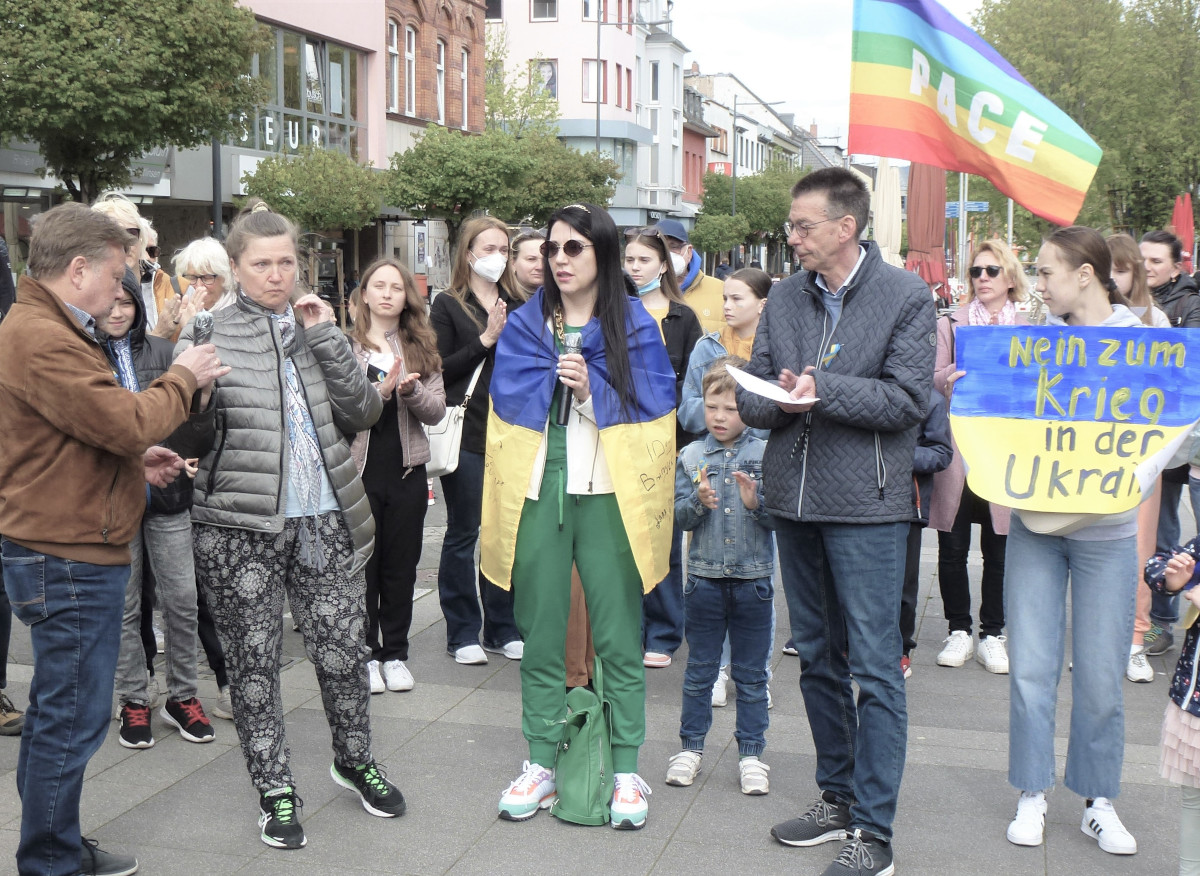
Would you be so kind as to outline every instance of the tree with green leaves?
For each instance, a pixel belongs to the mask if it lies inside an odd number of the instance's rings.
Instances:
[[[736,178],[736,217],[744,221],[746,230],[742,237],[730,244],[712,249],[696,243],[697,247],[707,252],[722,250],[744,243],[750,245],[764,243],[779,245],[786,241],[781,226],[787,219],[791,204],[791,188],[807,171],[790,167],[782,162],[772,162],[761,173]],[[734,190],[732,177],[714,173],[706,173],[703,181],[705,194],[697,221],[699,231],[702,218],[714,223],[720,218],[732,216]],[[712,229],[730,230],[733,226],[727,223],[708,225]]]
[[[385,188],[385,200],[422,218],[440,218],[447,222],[451,245],[456,241],[459,225],[477,211],[485,211],[502,218],[515,214],[527,173],[534,165],[533,157],[518,148],[517,139],[503,131],[486,131],[479,136],[430,125],[415,146],[406,152],[392,155]]]
[[[703,253],[716,253],[731,250],[745,242],[750,232],[749,225],[744,215],[733,216],[720,213],[702,213],[696,217],[696,223],[689,236],[691,244]]]
[[[17,137],[38,142],[47,172],[57,177],[74,200],[89,202],[105,190],[130,183],[130,163],[154,147],[192,148],[235,132],[242,113],[248,114],[266,97],[262,83],[246,76],[253,54],[267,45],[267,31],[256,22],[253,12],[231,0],[62,0],[48,3],[25,0],[0,0],[0,143]]]
[[[343,152],[308,145],[295,157],[278,154],[263,159],[254,171],[246,174],[242,178],[247,194],[262,199],[306,231],[357,230],[366,227],[379,215],[385,179],[369,165],[361,165]]]
[[[1139,233],[1169,222],[1175,195],[1193,189],[1200,180],[1200,143],[1194,135],[1195,120],[1200,114],[1200,0],[984,0],[974,19],[974,27],[1039,91],[1074,119],[1105,151],[1077,222],[1102,227],[1118,227]],[[1029,21],[1070,22],[1070,26],[1029,27]],[[1031,223],[1025,243],[1037,227]]]
[[[615,193],[615,182],[622,177],[617,163],[603,153],[581,152],[563,143],[555,137],[542,135],[519,140],[519,149],[534,162],[525,174],[510,214],[500,216],[511,223],[528,221],[535,225],[543,225],[553,211],[567,204],[583,202],[607,205]]]
[[[526,136],[553,136],[557,131],[557,125],[560,114],[557,98],[545,90],[538,66],[543,60],[540,55],[528,62],[525,68],[511,73],[507,70],[508,36],[505,26],[488,25],[485,52],[485,129],[506,131],[519,139]]]

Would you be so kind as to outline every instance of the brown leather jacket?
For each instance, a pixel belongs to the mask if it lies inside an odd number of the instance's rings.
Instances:
[[[20,277],[18,300],[0,327],[0,533],[23,546],[61,558],[100,565],[120,565],[130,563],[129,543],[138,530],[146,504],[146,487],[141,456],[147,448],[161,442],[188,418],[188,410],[196,385],[193,374],[175,365],[141,392],[134,393],[120,386],[100,345],[80,325],[66,305],[47,288],[28,276]]]

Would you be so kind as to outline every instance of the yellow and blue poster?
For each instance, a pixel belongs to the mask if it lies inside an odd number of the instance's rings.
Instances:
[[[955,385],[950,416],[954,437],[966,463],[970,488],[986,500],[1013,508],[1066,513],[1111,514],[1133,509],[1200,420],[1200,345],[1188,343],[1189,331],[1174,329],[1049,326],[1009,328],[965,326],[956,332],[956,363],[965,374]]]

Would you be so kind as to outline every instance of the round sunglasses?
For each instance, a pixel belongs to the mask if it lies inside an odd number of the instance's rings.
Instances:
[[[582,253],[584,249],[594,246],[593,244],[587,244],[575,239],[570,239],[561,245],[561,249],[568,257],[573,258],[577,257]],[[540,245],[539,249],[542,255],[548,258],[552,258],[556,257],[560,248],[560,243],[553,241],[546,241]]]

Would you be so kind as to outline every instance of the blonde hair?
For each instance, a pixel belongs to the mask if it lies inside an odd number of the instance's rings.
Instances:
[[[442,294],[447,294],[458,302],[466,314],[479,329],[483,330],[485,326],[478,318],[468,303],[468,297],[472,295],[469,283],[472,272],[469,259],[470,251],[476,239],[483,233],[492,229],[502,231],[506,238],[505,254],[509,255],[507,243],[509,235],[509,228],[504,222],[494,217],[485,215],[472,218],[463,223],[459,233],[458,246],[454,256],[450,287]]]
[[[102,196],[92,205],[92,209],[114,220],[124,229],[138,227],[137,251],[136,255],[138,259],[142,258],[145,247],[148,243],[148,235],[149,223],[139,213],[136,206],[125,196],[118,193],[110,192]]]
[[[1131,289],[1128,297],[1131,306],[1144,308],[1141,317],[1144,325],[1153,326],[1154,302],[1149,288],[1144,262],[1137,242],[1128,234],[1120,233],[1109,236],[1105,241],[1112,257],[1112,267],[1131,271]]]
[[[970,266],[973,266],[978,256],[984,253],[990,254],[1000,264],[1009,284],[1008,295],[1009,301],[1022,302],[1028,299],[1028,292],[1024,278],[1024,273],[1019,262],[1006,244],[997,240],[987,240],[978,245],[971,255]],[[974,282],[968,283],[966,301],[969,302],[975,298]]]

